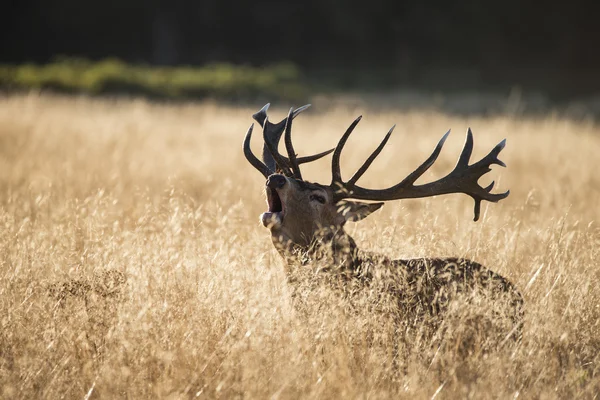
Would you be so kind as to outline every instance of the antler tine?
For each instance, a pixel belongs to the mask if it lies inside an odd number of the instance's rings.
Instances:
[[[494,182],[483,190],[485,191],[490,195],[486,197],[479,196],[475,196],[470,194],[467,194],[475,200],[474,211],[474,217],[473,221],[478,221],[480,216],[481,202],[483,200],[489,201],[495,203],[505,198],[510,194],[510,190],[505,191],[507,192],[496,194],[489,194],[493,186]],[[488,190],[489,187],[489,192]]]
[[[505,146],[506,144],[506,139],[504,139],[493,148],[488,154],[481,160],[477,163],[476,164],[482,163],[492,164],[496,164],[506,168],[506,164],[497,158],[498,155]]]
[[[286,175],[291,176],[292,174],[290,170],[288,162],[278,151],[277,147],[281,134],[275,135],[275,137],[270,137],[269,124],[268,117],[266,117],[264,121],[263,130],[263,136],[264,142],[270,154],[275,162],[277,168],[281,170]]]
[[[398,187],[404,187],[412,185],[416,180],[420,177],[433,165],[437,159],[451,131],[452,130],[448,130],[440,140],[431,155],[416,169],[405,178],[400,184],[396,185]]]
[[[335,148],[310,156],[308,156],[297,158],[297,162],[299,165],[317,160],[333,152]]]
[[[362,118],[362,116],[358,116],[352,123],[341,138],[335,148],[332,159],[332,181],[331,185],[333,186],[342,184],[340,161],[341,152],[348,138]]]
[[[392,133],[396,126],[397,125],[393,125],[384,138],[380,144],[359,169],[352,177],[347,183],[348,185],[352,185],[358,181],[370,166],[375,159],[380,153],[387,143]]]
[[[292,116],[292,118],[295,118],[296,116],[310,107],[311,107],[311,104],[307,104],[303,106],[302,106],[297,109],[293,111]]]
[[[250,163],[253,166],[266,178],[272,173],[267,166],[260,161],[253,153],[250,147],[251,137],[253,129],[254,123],[249,128],[246,134],[243,144],[243,148],[244,154],[247,159]]]
[[[458,160],[456,167],[458,168],[467,169],[468,165],[473,148],[473,137],[472,132],[470,128],[468,128],[464,145]]]
[[[314,155],[301,157],[296,159],[296,168],[300,176],[300,172],[299,165],[310,162],[315,161],[329,154],[334,151],[334,148],[328,150]],[[292,113],[292,120],[298,115],[302,112],[311,107],[311,104],[307,104],[296,109]],[[291,157],[290,160],[286,161],[291,162]],[[290,154],[288,149],[288,155]],[[289,119],[289,114],[288,117]]]
[[[288,115],[286,119],[285,134],[285,144],[289,159],[289,164],[292,170],[292,172],[296,178],[302,180],[302,176],[297,160],[295,151],[293,145],[291,136],[291,132],[294,110],[292,106],[289,111]]]
[[[270,103],[268,103],[256,113],[252,115],[252,118],[258,122],[263,128],[264,124],[264,123],[267,118],[267,112],[270,106]]]
[[[383,201],[411,198],[419,198],[454,193],[463,193],[468,195],[475,201],[474,212],[474,221],[478,220],[480,215],[481,201],[497,202],[507,197],[510,192],[498,193],[491,193],[494,182],[484,188],[479,185],[478,181],[483,175],[491,170],[490,164],[506,165],[496,157],[505,146],[506,140],[502,141],[491,150],[489,154],[476,163],[469,165],[469,161],[473,148],[473,135],[469,128],[464,145],[455,168],[446,176],[436,181],[420,185],[414,185],[415,181],[435,163],[450,132],[450,130],[443,136],[428,159],[398,184],[386,189],[376,190],[363,188],[354,184],[361,176],[383,146],[381,145],[367,161],[367,167],[363,166],[348,183],[343,183],[340,178],[331,184],[335,191],[337,200],[348,198]],[[348,139],[346,133],[340,142],[343,146],[342,140]],[[337,158],[339,166],[339,153]]]
[[[334,148],[328,150],[314,155],[301,157],[296,159],[296,168],[300,176],[301,174],[300,170],[299,165],[315,161],[329,154],[334,151]],[[294,110],[291,114],[292,120],[302,112],[311,107],[311,104],[307,104]],[[291,163],[291,157],[285,160]],[[287,118],[289,119],[289,113]],[[290,154],[288,149],[288,155]],[[297,155],[294,153],[295,157]]]

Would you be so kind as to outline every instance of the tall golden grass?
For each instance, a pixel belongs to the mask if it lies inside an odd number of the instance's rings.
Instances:
[[[389,144],[361,182],[373,188],[395,183],[417,166],[449,127],[454,132],[427,180],[451,170],[464,140],[463,133],[471,125],[475,135],[475,157],[481,157],[505,136],[508,144],[501,156],[509,168],[496,168],[489,175],[512,194],[499,204],[484,204],[481,222],[472,223],[472,201],[459,195],[390,203],[366,220],[348,228],[361,247],[395,257],[428,256],[465,256],[476,260],[513,281],[525,296],[526,312],[523,341],[461,357],[452,346],[433,345],[425,339],[414,341],[395,363],[394,347],[402,334],[377,313],[348,313],[331,298],[318,297],[324,306],[302,318],[292,306],[282,264],[257,216],[264,210],[263,179],[244,159],[240,145],[255,108],[214,105],[158,105],[139,100],[99,100],[32,95],[0,97],[0,398],[304,398],[597,398],[600,392],[600,179],[600,127],[591,122],[566,120],[550,115],[544,118],[459,117],[424,111],[379,111],[369,107],[314,109],[297,119],[294,132],[297,151],[306,154],[332,147],[358,112],[366,115],[347,145],[342,162],[346,177],[363,161],[393,123],[399,124]],[[304,167],[305,178],[321,182],[330,180],[328,160]],[[273,119],[283,118],[286,110],[275,108]]]

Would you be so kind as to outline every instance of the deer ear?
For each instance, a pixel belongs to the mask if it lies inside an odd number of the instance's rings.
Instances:
[[[372,213],[376,211],[384,205],[384,202],[372,203],[367,203],[352,201],[346,201],[344,200],[337,203],[337,208],[338,214],[342,216],[345,222],[354,222],[359,221],[365,218]]]

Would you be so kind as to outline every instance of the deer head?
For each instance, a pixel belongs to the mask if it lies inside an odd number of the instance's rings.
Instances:
[[[473,147],[473,138],[471,130],[467,131],[466,141],[455,168],[446,176],[433,182],[414,186],[415,181],[433,165],[440,153],[450,131],[443,136],[430,156],[422,164],[399,183],[387,189],[377,190],[364,188],[356,184],[386,144],[395,126],[391,128],[381,143],[352,177],[346,182],[341,177],[340,158],[344,145],[361,118],[354,120],[334,149],[312,156],[298,158],[293,147],[291,133],[293,119],[310,105],[295,109],[290,109],[288,117],[276,124],[269,123],[267,115],[268,104],[252,117],[263,127],[263,163],[256,158],[249,147],[253,125],[248,130],[243,146],[246,159],[267,178],[265,190],[267,198],[268,210],[261,215],[261,221],[271,232],[274,242],[305,247],[309,246],[318,235],[339,232],[347,221],[359,221],[380,208],[384,201],[411,198],[420,198],[453,193],[464,193],[475,199],[474,220],[479,219],[481,200],[497,202],[507,197],[510,192],[491,194],[494,182],[484,188],[478,185],[479,178],[489,171],[492,164],[506,165],[496,157],[505,146],[505,140],[499,143],[489,154],[479,161],[469,165],[469,161]],[[316,160],[332,152],[332,182],[328,185],[303,181],[299,164]],[[288,158],[278,152],[278,145],[283,132]],[[358,202],[354,200],[380,201],[375,203]]]

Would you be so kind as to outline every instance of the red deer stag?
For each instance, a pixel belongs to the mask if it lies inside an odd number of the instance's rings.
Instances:
[[[494,164],[505,166],[497,157],[505,145],[505,139],[480,161],[469,164],[473,146],[473,137],[469,128],[464,147],[455,167],[447,176],[432,182],[415,186],[415,181],[425,173],[435,162],[449,133],[443,136],[430,156],[422,164],[399,183],[387,189],[377,190],[362,187],[356,184],[386,144],[394,128],[389,131],[379,146],[349,180],[343,181],[340,169],[340,156],[345,143],[361,118],[354,120],[334,149],[313,156],[297,157],[291,138],[292,120],[310,105],[290,111],[286,119],[274,124],[269,121],[267,115],[268,104],[252,117],[262,126],[264,143],[262,163],[252,152],[250,146],[253,124],[248,130],[243,145],[245,157],[267,179],[265,189],[269,210],[261,215],[262,224],[270,230],[273,243],[286,262],[288,279],[294,283],[294,272],[313,265],[317,270],[363,286],[368,286],[377,277],[390,277],[398,283],[384,285],[396,298],[399,306],[435,316],[444,311],[453,295],[485,289],[497,298],[505,297],[515,333],[520,330],[523,300],[515,286],[503,277],[470,260],[458,258],[428,258],[392,260],[381,255],[360,251],[355,242],[343,229],[347,221],[359,221],[380,208],[384,201],[459,193],[467,194],[475,200],[474,221],[479,219],[481,201],[497,202],[507,197],[510,192],[491,194],[493,183],[483,189],[477,182]],[[300,169],[300,164],[319,159],[332,152],[332,182],[328,185],[304,181]],[[278,144],[283,134],[288,157],[279,153]],[[375,203],[356,202],[348,199],[379,201]]]

